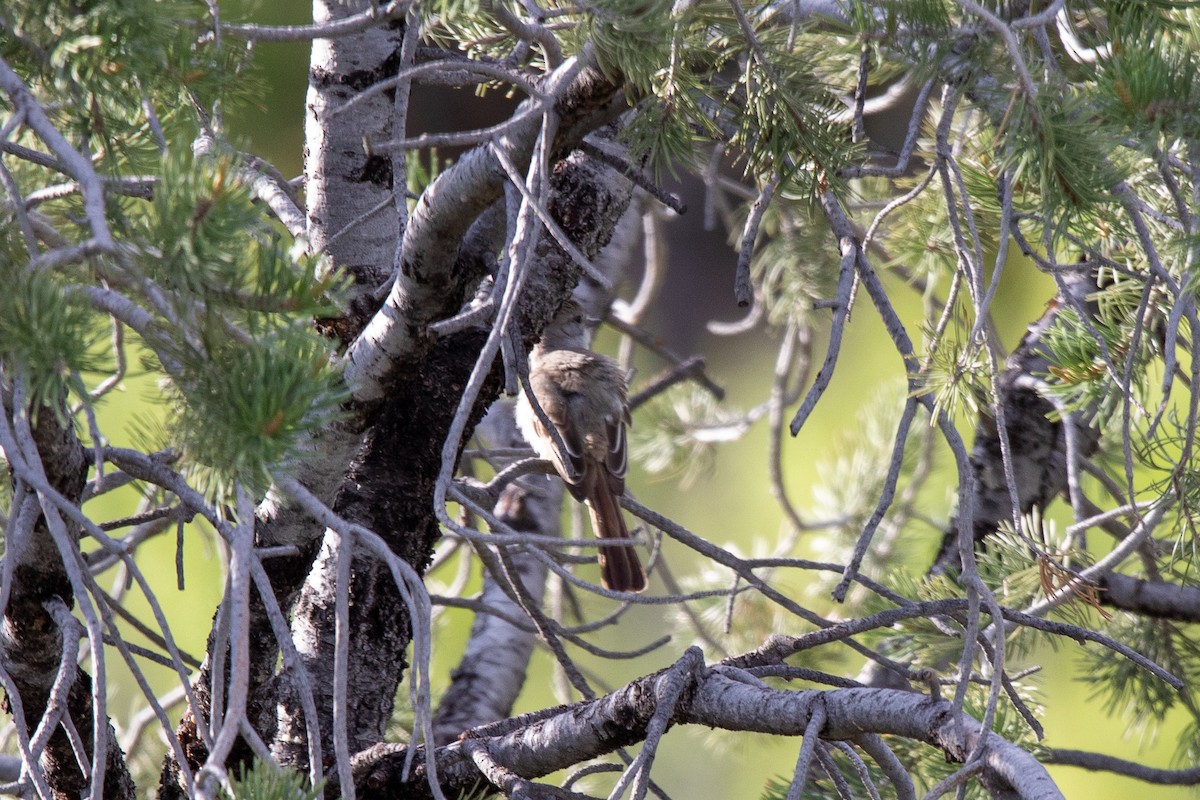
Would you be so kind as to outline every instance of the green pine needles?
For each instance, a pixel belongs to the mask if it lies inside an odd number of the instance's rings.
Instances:
[[[17,35],[0,37],[0,53],[20,72],[62,133],[94,152],[94,167],[106,182],[104,221],[117,245],[114,251],[90,254],[88,210],[78,188],[68,184],[31,200],[26,221],[4,206],[0,242],[0,354],[11,378],[21,378],[37,406],[57,409],[89,402],[88,372],[112,371],[116,355],[109,343],[113,322],[102,310],[118,305],[123,335],[131,332],[173,405],[163,446],[181,450],[211,496],[227,497],[237,483],[263,491],[273,472],[294,463],[307,437],[335,417],[346,393],[331,363],[331,345],[313,328],[313,318],[338,312],[342,280],[319,259],[307,256],[270,218],[253,194],[247,165],[214,128],[208,132],[215,156],[192,156],[198,121],[218,119],[222,108],[254,91],[254,77],[245,73],[245,48],[217,46],[180,21],[193,16],[192,4],[112,0],[83,8],[15,6],[0,12],[0,27]],[[6,161],[16,186],[47,184],[47,167],[25,160]],[[65,263],[42,263],[34,257],[40,244],[67,246],[74,236],[82,252]],[[36,150],[41,143],[28,132],[19,144]],[[100,302],[96,281],[114,290]],[[4,97],[0,111],[11,112]]]
[[[323,795],[323,786],[312,787],[304,774],[256,761],[237,779],[231,781],[232,793],[223,791],[220,796],[225,800],[296,800],[316,800]]]
[[[176,411],[169,426],[172,436],[206,470],[212,491],[229,490],[235,480],[263,490],[270,483],[270,472],[292,463],[307,436],[330,422],[346,394],[331,361],[332,347],[313,327],[311,319],[335,313],[339,278],[325,273],[318,260],[291,257],[279,234],[268,224],[229,157],[191,163],[191,158],[166,163],[163,190],[155,198],[155,217],[149,220],[148,240],[166,245],[160,258],[152,251],[138,261],[147,279],[170,290],[173,310],[182,326],[153,344],[178,365],[167,373]]]
[[[0,361],[14,368],[15,374],[8,376],[22,379],[35,406],[57,409],[63,406],[71,394],[84,395],[81,374],[102,369],[111,363],[96,349],[103,333],[100,319],[59,275],[46,271],[34,271],[14,266],[22,262],[11,254],[12,242],[6,242],[0,260],[0,280],[6,288],[0,294]]]

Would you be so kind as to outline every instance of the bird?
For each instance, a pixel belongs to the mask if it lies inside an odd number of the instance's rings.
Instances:
[[[539,456],[551,462],[574,498],[588,506],[594,535],[603,540],[630,539],[619,502],[623,492],[628,463],[626,429],[631,422],[625,373],[614,359],[591,351],[587,346],[587,329],[582,308],[573,300],[568,300],[549,324],[529,355],[529,387],[523,388],[515,411],[518,427]],[[646,576],[632,543],[622,546],[608,546],[597,548],[603,586],[615,592],[642,592],[646,587]],[[557,431],[559,443],[533,408],[526,392],[531,389],[539,407]]]

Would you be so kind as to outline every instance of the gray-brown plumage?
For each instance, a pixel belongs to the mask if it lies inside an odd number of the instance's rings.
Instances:
[[[613,359],[587,350],[583,315],[578,305],[569,300],[529,355],[530,385],[539,405],[558,432],[563,446],[562,452],[522,392],[517,409],[518,426],[539,456],[552,462],[573,496],[588,505],[594,533],[602,539],[630,538],[619,504],[627,468],[626,425],[630,422],[625,375]],[[603,586],[615,591],[641,592],[646,586],[646,577],[633,545],[598,548]]]

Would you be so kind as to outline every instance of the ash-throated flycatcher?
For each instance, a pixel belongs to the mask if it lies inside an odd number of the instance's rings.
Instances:
[[[556,429],[565,449],[561,450],[522,392],[515,414],[520,430],[541,458],[551,461],[576,500],[586,502],[589,509],[594,533],[602,539],[629,539],[629,533],[619,504],[627,468],[626,425],[630,422],[625,375],[615,360],[587,349],[587,333],[581,308],[570,299],[543,332],[541,340],[529,354],[529,382],[538,403]],[[646,586],[646,577],[633,545],[598,548],[603,586],[614,591],[641,592]]]

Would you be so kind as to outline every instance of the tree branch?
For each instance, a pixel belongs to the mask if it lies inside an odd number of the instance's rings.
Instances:
[[[1158,785],[1183,785],[1187,786],[1200,784],[1200,767],[1173,770],[1154,768],[1108,755],[1091,752],[1056,748],[1041,758],[1044,763],[1080,767],[1088,770],[1110,772],[1127,776]]]
[[[981,743],[984,771],[1020,798],[1043,800],[1062,797],[1044,769],[1030,754],[982,728],[976,720],[954,710],[949,700],[934,700],[906,690],[858,689],[791,691],[772,689],[732,679],[719,670],[708,669],[696,674],[671,716],[671,724],[686,724],[787,736],[803,736],[816,706],[820,705],[827,715],[820,736],[825,740],[854,740],[863,735],[886,733],[915,739],[941,748],[951,760],[961,760]],[[508,772],[530,780],[644,739],[658,707],[658,697],[671,697],[666,685],[675,674],[668,670],[636,680],[610,695],[562,708],[549,717],[542,714],[529,719],[515,718],[506,732],[490,735],[487,728],[464,733],[464,741],[438,749],[437,756],[445,793],[461,791],[486,778],[466,755],[464,742],[483,743],[491,757]],[[359,796],[365,798],[394,796],[429,797],[420,769],[405,781],[399,768],[406,752],[402,745],[386,745],[360,755],[355,766]]]

